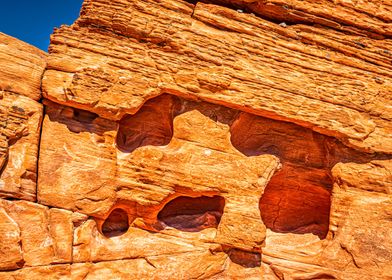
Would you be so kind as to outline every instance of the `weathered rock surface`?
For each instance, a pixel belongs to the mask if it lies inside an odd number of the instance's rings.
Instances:
[[[47,265],[53,263],[62,263],[71,261],[72,253],[73,228],[72,223],[72,212],[59,209],[51,208],[30,202],[22,201],[11,201],[1,200],[1,212],[5,219],[1,221],[2,236],[9,237],[1,240],[2,253],[0,263],[1,269],[14,269],[23,266],[38,266]],[[12,224],[12,227],[7,225]],[[9,258],[14,256],[14,259]]]
[[[0,188],[0,197],[10,197],[23,199],[33,201],[36,197],[37,163],[41,124],[43,113],[43,109],[41,104],[27,97],[3,91],[0,94]]]
[[[317,276],[349,279],[359,277],[364,269],[369,277],[376,277],[381,266],[386,276],[390,275],[390,249],[386,243],[367,252],[365,257],[381,258],[375,262],[365,261],[360,267],[361,253],[355,253],[349,246],[358,250],[371,235],[372,230],[379,230],[384,241],[390,238],[387,228],[390,204],[391,160],[384,160],[381,155],[371,155],[348,148],[335,139],[289,123],[260,117],[208,103],[189,101],[166,95],[148,101],[135,115],[124,117],[118,124],[101,118],[94,114],[49,103],[43,129],[38,196],[40,203],[81,212],[96,218],[75,229],[73,262],[103,261],[171,254],[177,255],[203,250],[211,252],[224,251],[229,257],[228,266],[218,275],[231,279],[248,272],[250,278],[267,274],[266,264],[278,275],[296,275],[300,280]],[[359,222],[359,216],[375,213],[386,210],[385,224],[379,225],[381,216]],[[376,200],[367,200],[374,191],[382,196]],[[55,158],[57,163],[53,170],[51,159]],[[54,135],[64,135],[53,142]],[[363,231],[365,222],[370,229]],[[357,196],[349,194],[362,190]],[[45,176],[52,171],[57,171],[50,176]]]
[[[63,27],[53,34],[51,48],[52,54],[48,61],[48,68],[43,81],[43,95],[54,101],[89,110],[107,118],[118,120],[126,113],[135,113],[145,101],[164,92],[182,96],[199,98],[259,115],[291,121],[328,135],[334,136],[359,149],[388,153],[392,152],[392,137],[384,137],[391,128],[391,44],[389,38],[381,41],[357,35],[348,35],[319,28],[300,25],[285,28],[261,18],[216,5],[208,5],[200,2],[194,6],[182,1],[118,1],[86,1],[79,21],[72,27]],[[366,45],[363,49],[356,42]]]
[[[17,94],[23,95],[37,101],[41,98],[41,81],[46,65],[46,53],[26,43],[0,32],[0,65],[1,63],[0,72],[0,91],[5,91]]]
[[[17,40],[0,33],[0,198],[0,275],[0,279],[299,279],[392,279],[392,8],[390,1],[211,0],[207,3],[179,0],[85,0],[79,19],[71,26],[64,26],[54,31],[48,56]],[[45,114],[40,103],[41,84]]]
[[[128,214],[130,221],[143,228],[155,231],[165,229],[165,218],[169,217],[169,223],[174,223],[176,228],[186,231],[199,231],[205,227],[209,227],[209,219],[220,220],[212,223],[217,229],[216,242],[223,245],[234,245],[247,250],[259,250],[265,238],[265,227],[259,216],[258,202],[270,178],[280,167],[279,161],[274,155],[263,155],[252,157],[247,157],[234,148],[230,141],[230,126],[238,112],[226,108],[205,103],[188,102],[168,95],[163,95],[145,105],[136,115],[123,119],[120,123],[117,138],[112,137],[117,124],[84,112],[51,104],[44,122],[41,146],[38,197],[40,203],[81,212],[90,216],[106,217],[112,209],[123,208]],[[175,198],[183,196],[205,198],[192,201],[179,200],[173,210],[161,215],[163,220],[159,220],[159,211],[170,201],[175,203]],[[50,159],[56,159],[57,165],[54,170]],[[54,135],[61,135],[57,141],[52,141]],[[221,196],[221,201],[210,196]],[[51,177],[45,175],[54,171]],[[115,139],[119,149],[115,149]],[[81,155],[87,159],[81,161]],[[84,113],[86,118],[80,119]],[[240,220],[244,223],[234,223]],[[245,209],[242,205],[249,205]]]
[[[36,196],[37,165],[39,140],[43,110],[42,105],[37,102],[41,97],[41,80],[46,64],[46,54],[38,49],[16,39],[0,33],[0,144],[0,197],[10,197],[28,200],[35,200]]]
[[[317,2],[308,0],[267,0],[263,1],[243,0],[218,0],[212,2],[230,4],[276,21],[295,24],[299,23],[316,24],[338,30],[342,32],[369,36],[378,39],[392,36],[392,3],[388,1],[381,1],[377,0],[367,1],[358,1],[344,0],[332,1],[322,0]]]

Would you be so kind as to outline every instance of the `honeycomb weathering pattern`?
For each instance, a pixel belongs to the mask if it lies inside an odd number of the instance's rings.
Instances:
[[[387,1],[258,1],[212,0],[207,2],[176,0],[85,0],[78,20],[71,26],[63,26],[53,32],[49,55],[0,32],[0,279],[351,279],[390,279],[392,275],[392,98],[392,40],[392,4]]]

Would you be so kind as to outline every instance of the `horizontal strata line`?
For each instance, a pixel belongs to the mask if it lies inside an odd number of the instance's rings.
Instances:
[[[242,13],[250,14],[251,13],[262,19],[275,23],[281,23],[281,20],[276,19],[260,12],[255,8],[252,7],[252,1],[249,5],[244,2],[236,3],[227,3],[230,1],[224,0],[183,0],[196,6],[199,2],[207,4],[211,4],[227,8],[234,10],[241,10]],[[331,20],[326,17],[322,14],[318,13],[310,13],[306,10],[299,7],[285,7],[285,5],[281,5],[272,3],[272,5],[278,8],[288,9],[294,12],[300,12],[316,18],[328,20],[337,24],[344,27],[353,27],[359,30],[367,32],[369,30],[361,26],[361,24],[353,25],[348,24],[343,18],[335,17]],[[291,20],[285,24],[290,25],[301,24],[311,26],[317,25],[321,25],[347,34],[354,34],[347,30],[343,30],[329,26],[324,24],[316,23],[311,23],[306,19],[294,21]],[[336,5],[343,10],[343,13],[350,13],[354,12],[368,16],[372,18],[372,19],[376,18],[380,20],[382,24],[387,24],[387,22],[380,18],[375,17],[374,15],[370,16],[364,11],[359,11],[355,9],[351,9],[345,6]],[[391,38],[392,36],[390,35],[378,32],[373,28],[372,28],[370,32],[384,37],[385,38]],[[331,5],[329,8],[333,8]]]
[[[319,269],[323,270],[319,272],[329,273],[333,272],[337,274],[338,275],[344,273],[344,274],[348,274],[361,275],[363,278],[363,273],[359,273],[351,271],[347,272],[331,268],[332,267],[325,267],[318,265],[298,261],[293,258],[284,258],[286,257],[290,257],[290,255],[285,253],[285,257],[278,257],[275,255],[269,254],[263,251],[262,254],[262,262],[268,265],[273,265],[276,267],[280,267],[293,268],[292,265],[287,264],[289,263],[293,263],[301,265],[305,265],[307,267],[315,269]],[[380,274],[370,273],[368,269],[366,272],[367,277],[368,276],[375,276],[375,278],[379,278]],[[264,256],[266,256],[272,259],[273,259],[284,262],[285,264],[278,263],[274,263],[273,260],[266,260]],[[307,273],[312,273],[312,271],[306,272],[305,272],[299,268],[298,272]]]
[[[131,260],[145,260],[146,258],[170,256],[174,256],[178,255],[187,254],[191,252],[193,253],[200,252],[209,252],[208,248],[204,248],[206,249],[199,249],[169,254],[162,254],[143,256],[131,258],[122,258],[109,260],[91,261],[69,262],[60,263],[56,263],[44,265],[40,265],[28,266],[22,267],[18,269],[6,270],[0,270],[0,275],[3,273],[11,273],[20,271],[26,269],[42,268],[55,267],[70,267],[72,270],[72,265],[77,264],[97,264],[102,263],[115,262]],[[188,244],[191,245],[193,244]]]
[[[86,21],[88,22],[83,24],[83,21],[81,21],[79,22],[80,26],[84,26],[88,25],[89,21]],[[100,25],[96,25],[96,27],[101,28],[108,30],[110,30],[107,27]],[[118,35],[127,37],[129,37],[125,35],[114,31],[115,30],[111,30],[114,33]],[[363,70],[363,69],[351,66],[345,65],[349,67]],[[376,65],[370,61],[367,61],[370,63],[374,65]],[[265,20],[269,21],[266,19],[265,19]],[[376,71],[375,73],[377,73]],[[379,72],[378,74],[380,74]]]
[[[349,5],[345,5],[342,3],[343,5],[335,5],[342,9],[344,12],[348,13],[352,13],[352,11],[354,11],[360,14],[363,14],[368,16],[374,19],[377,19],[383,23],[390,23],[389,21],[385,20],[381,17],[376,14],[372,14],[363,9],[359,9],[354,6],[355,7],[350,7]],[[298,7],[297,7],[294,9],[300,11],[304,12],[308,12],[304,9],[302,9]],[[388,5],[388,3],[386,1],[382,4],[386,6],[392,7],[391,5]],[[336,10],[336,7],[329,5],[330,8],[333,9],[335,8]],[[312,14],[310,15],[320,16],[322,16],[317,14]]]
[[[72,264],[70,263],[64,262],[66,263],[58,263],[42,265],[26,266],[17,269],[5,270],[0,270],[0,275],[2,274],[16,272],[26,269],[40,268],[51,267],[55,267],[68,266]]]

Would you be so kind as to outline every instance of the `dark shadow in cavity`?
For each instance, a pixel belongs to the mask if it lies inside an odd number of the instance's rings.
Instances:
[[[330,178],[327,173],[322,173],[313,175],[320,180],[315,182],[311,170],[306,171],[298,166],[291,166],[284,164],[282,170],[273,176],[266,188],[263,195],[260,200],[259,205],[260,213],[263,221],[266,227],[276,232],[302,234],[311,233],[318,236],[322,239],[326,237],[329,227],[329,220],[331,199],[331,195],[328,189],[332,183]],[[322,185],[327,184],[327,188]]]
[[[50,122],[55,122],[66,125],[68,130],[74,133],[78,133],[87,132],[92,133],[98,136],[103,136],[105,132],[114,130],[116,126],[114,122],[100,117],[96,114],[85,110],[78,109],[56,104],[46,100],[44,101],[45,109],[45,117],[49,118]]]
[[[113,210],[105,221],[102,225],[102,233],[104,236],[109,238],[122,235],[128,231],[129,227],[129,222],[128,215],[126,211],[120,208],[118,208]]]
[[[249,268],[260,267],[261,265],[261,253],[244,251],[239,249],[234,248],[230,248],[225,250],[231,261],[243,267]]]
[[[197,232],[207,228],[217,228],[223,213],[225,202],[223,197],[217,196],[210,197],[204,196],[194,198],[190,197],[180,196],[167,203],[163,209],[158,213],[158,220],[162,222],[166,225],[187,232]]]
[[[73,114],[72,119],[79,122],[84,123],[90,123],[94,121],[95,119],[99,117],[97,114],[88,111],[77,109],[73,109]]]

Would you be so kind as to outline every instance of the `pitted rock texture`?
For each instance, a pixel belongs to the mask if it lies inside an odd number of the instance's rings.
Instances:
[[[85,0],[78,20],[71,26],[63,26],[53,32],[48,55],[0,32],[0,241],[0,279],[299,279],[392,279],[392,188],[392,3],[385,1],[210,0],[206,1],[164,0]]]
[[[272,155],[261,155],[253,157],[247,157],[234,148],[230,141],[230,125],[239,112],[210,104],[185,101],[169,95],[164,95],[148,102],[137,114],[119,123],[118,136],[113,138],[114,133],[106,128],[116,128],[117,123],[108,121],[102,125],[103,118],[90,118],[83,123],[75,120],[75,112],[79,117],[82,113],[65,107],[52,105],[44,122],[41,146],[41,154],[38,198],[40,203],[57,207],[80,211],[91,216],[105,215],[111,208],[126,204],[129,213],[140,227],[151,230],[163,230],[167,222],[162,217],[166,217],[165,210],[160,211],[162,218],[158,221],[158,212],[169,202],[174,203],[174,198],[182,196],[195,197],[220,195],[222,201],[216,206],[207,207],[209,202],[200,198],[176,207],[177,214],[185,215],[218,211],[223,212],[216,234],[218,243],[238,244],[239,248],[260,250],[265,237],[265,228],[259,216],[258,202],[270,177],[281,167],[278,158]],[[197,220],[193,226],[184,219],[174,228],[197,230]],[[86,147],[82,156],[90,159],[88,164],[80,160],[80,146]],[[58,165],[54,171],[52,164],[48,164],[51,158],[57,158]],[[62,135],[55,144],[52,140],[54,135]],[[170,135],[171,139],[167,145],[160,145]],[[243,224],[232,225],[231,221],[242,220]],[[105,177],[100,173],[96,173],[97,169],[107,172]],[[50,172],[54,173],[51,179],[43,175]],[[58,145],[65,148],[68,156],[64,157],[62,149]],[[101,157],[94,156],[94,151],[102,152]],[[236,236],[229,227],[237,227]],[[116,148],[116,142],[120,144],[121,148]],[[101,136],[94,131],[100,131]],[[245,209],[242,205],[249,205]]]

